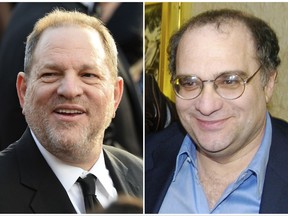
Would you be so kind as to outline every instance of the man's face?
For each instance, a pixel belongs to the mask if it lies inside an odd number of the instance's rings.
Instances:
[[[83,160],[89,154],[100,150],[103,139],[104,131],[113,117],[122,95],[122,79],[113,77],[112,74],[105,61],[106,55],[99,34],[93,29],[83,28],[75,27],[64,27],[47,29],[42,35],[34,53],[33,66],[29,78],[21,72],[18,76],[17,85],[21,105],[28,124],[42,145],[49,151],[56,156],[67,161],[71,161]]]
[[[209,157],[218,158],[223,158],[229,160],[233,157],[238,158],[250,151],[258,147],[261,142],[265,127],[266,103],[270,99],[273,89],[274,80],[272,77],[265,88],[261,82],[260,71],[246,86],[245,91],[242,96],[234,100],[228,100],[223,98],[217,94],[211,82],[204,83],[204,87],[202,92],[197,98],[190,100],[186,100],[176,97],[176,105],[181,122],[190,135],[198,145],[198,150]],[[220,30],[216,30],[214,26],[208,25],[189,30],[184,35],[180,42],[177,53],[176,66],[176,75],[196,75],[202,80],[213,80],[222,73],[230,71],[241,72],[243,78],[249,78],[260,66],[256,59],[256,53],[252,39],[248,31],[243,25],[239,24],[231,25],[223,25]]]

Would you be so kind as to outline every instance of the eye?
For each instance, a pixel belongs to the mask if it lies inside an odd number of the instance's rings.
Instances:
[[[195,76],[186,76],[178,78],[178,83],[179,85],[187,90],[193,90],[199,88],[201,85],[201,81]]]
[[[83,77],[92,78],[98,77],[94,74],[90,73],[85,73],[81,76]]]
[[[44,72],[46,73],[42,73],[40,76],[40,78],[43,82],[47,83],[51,83],[57,81],[60,75],[59,73],[53,72]]]
[[[226,88],[236,88],[240,86],[242,84],[243,80],[236,74],[224,74],[226,75],[222,75],[215,80],[215,84],[219,87]]]
[[[87,72],[83,73],[82,72],[81,77],[83,81],[84,82],[88,84],[94,84],[98,83],[100,79],[99,75],[98,75],[94,73],[85,73]]]

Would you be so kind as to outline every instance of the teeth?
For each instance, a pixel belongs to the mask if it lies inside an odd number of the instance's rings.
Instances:
[[[82,112],[78,110],[71,110],[61,109],[56,111],[59,113],[66,114],[82,114]]]

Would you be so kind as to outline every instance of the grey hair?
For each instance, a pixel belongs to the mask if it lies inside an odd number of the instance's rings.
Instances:
[[[25,73],[29,76],[33,63],[33,55],[36,47],[42,34],[46,29],[51,28],[55,28],[64,26],[73,25],[82,27],[86,27],[94,29],[98,32],[102,40],[106,54],[107,54],[106,61],[113,74],[117,76],[118,57],[117,56],[118,54],[115,42],[108,29],[104,25],[101,21],[94,17],[75,11],[67,11],[56,9],[42,18],[38,21],[36,23],[33,30],[27,38],[25,51],[24,68]]]

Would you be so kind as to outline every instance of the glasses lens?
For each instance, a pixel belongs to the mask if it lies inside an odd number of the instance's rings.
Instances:
[[[175,79],[173,85],[175,93],[181,98],[184,99],[192,99],[196,97],[201,93],[202,85],[202,81],[198,78],[195,76],[180,76]]]
[[[239,97],[243,94],[245,87],[244,81],[239,75],[235,74],[224,74],[218,77],[217,77],[214,83],[215,87],[215,89],[220,96],[227,99],[235,99]]]

